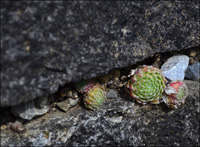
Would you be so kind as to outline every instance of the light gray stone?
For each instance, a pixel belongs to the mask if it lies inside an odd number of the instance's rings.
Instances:
[[[71,105],[69,104],[68,100],[67,100],[57,103],[57,106],[62,110],[66,112],[70,109]]]
[[[171,80],[184,80],[185,72],[188,66],[189,62],[189,57],[185,55],[176,55],[178,56],[174,56],[168,59],[161,67],[161,69],[163,73],[163,75]]]
[[[79,100],[79,98],[73,99],[72,98],[68,98],[68,101],[71,106],[74,106],[78,104]]]
[[[118,97],[117,92],[115,90],[111,89],[110,89],[108,93],[106,95],[107,98],[114,98]]]
[[[32,99],[31,101],[17,105],[11,108],[11,110],[14,115],[19,117],[23,119],[30,120],[34,117],[37,116],[42,115],[48,112],[49,110],[49,106],[47,105],[43,105],[40,109],[35,107],[34,102]]]

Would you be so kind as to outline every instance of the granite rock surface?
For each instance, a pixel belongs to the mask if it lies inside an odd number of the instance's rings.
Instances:
[[[82,79],[86,79],[107,73],[110,69],[126,67],[151,56],[155,53],[176,50],[185,49],[199,45],[199,37],[198,33],[200,27],[198,22],[199,18],[199,1],[191,1],[169,2],[152,0],[147,2],[140,1],[130,2],[106,2],[102,1],[94,2],[75,1],[71,2],[57,2],[44,1],[38,2],[27,1],[15,2],[3,1],[1,8],[1,31],[2,35],[1,42],[1,106],[13,106],[46,94],[50,94],[56,92],[59,87],[69,82],[78,81]]]
[[[79,106],[71,109],[66,113],[59,111],[48,113],[41,117],[33,120],[25,124],[26,131],[22,133],[16,133],[9,129],[1,131],[1,145],[4,146],[8,145],[21,146],[44,146],[48,145],[65,146],[164,146],[200,146],[200,133],[199,135],[200,127],[199,123],[200,109],[199,82],[186,80],[184,82],[186,83],[189,89],[189,94],[184,105],[181,108],[173,110],[168,108],[164,103],[157,105],[147,105],[143,106],[134,102],[130,99],[128,95],[120,95],[120,97],[113,99],[109,99],[105,101],[104,105],[100,106],[98,110],[92,111]]]

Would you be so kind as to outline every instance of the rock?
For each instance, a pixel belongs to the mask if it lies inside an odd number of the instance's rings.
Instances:
[[[17,105],[13,107],[12,108],[11,110],[14,115],[17,116],[18,116],[23,119],[30,120],[34,117],[37,116],[43,115],[49,111],[49,106],[45,105],[39,109],[35,107],[34,102],[35,101],[28,101],[30,102],[23,103],[19,105]]]
[[[199,24],[197,21],[199,17],[199,1],[194,1],[190,2],[184,1],[174,1],[176,2],[152,0],[154,1],[125,1],[127,2],[118,1],[114,3],[111,1],[68,1],[56,2],[44,1],[35,3],[30,1],[20,2],[3,1],[1,9],[2,15],[1,21],[2,23],[1,31],[2,35],[1,42],[1,106],[13,106],[34,99],[47,93],[50,94],[57,92],[59,86],[63,86],[69,82],[76,82],[82,79],[87,79],[105,74],[114,69],[126,67],[151,56],[156,53],[189,48],[199,46]]]
[[[131,69],[130,73],[129,73],[128,77],[130,77],[134,75],[137,69]]]
[[[107,98],[114,98],[118,97],[117,92],[115,90],[111,89],[110,89],[108,93],[106,95]]]
[[[174,56],[170,58],[161,66],[161,70],[162,70],[164,76],[171,80],[184,80],[185,74],[185,72],[188,66],[189,62],[189,57],[185,55],[177,55],[179,56]]]
[[[173,111],[163,104],[157,105],[148,105],[142,106],[127,100],[125,96],[115,98],[105,102],[97,111],[89,111],[83,107],[77,107],[68,111],[68,113],[63,113],[59,111],[49,114],[43,116],[33,120],[26,124],[27,131],[22,134],[11,133],[9,129],[1,131],[1,146],[11,145],[20,146],[33,146],[31,145],[40,146],[38,145],[45,146],[45,145],[52,146],[95,146],[97,145],[102,146],[163,146],[163,144],[167,146],[199,146],[200,142],[199,137],[200,137],[199,130],[200,101],[199,92],[199,82],[196,81],[184,80],[187,85],[189,90],[189,94],[183,107]]]
[[[195,57],[197,54],[197,52],[193,50],[189,53],[190,58],[191,57]]]
[[[7,126],[5,125],[1,125],[1,130],[3,130],[7,129]]]
[[[189,65],[186,71],[185,76],[187,79],[195,80],[199,80],[200,76],[200,62],[198,62],[192,65]]]
[[[68,101],[71,106],[74,106],[78,104],[79,100],[79,98],[73,99],[72,98],[68,98]]]
[[[193,57],[189,57],[189,64],[194,64],[195,63],[195,59]]]
[[[25,129],[21,122],[17,121],[15,121],[15,122],[10,124],[10,129],[11,129],[16,132],[18,133],[26,131],[25,130]]]
[[[68,99],[67,100],[57,103],[57,106],[61,109],[66,112],[70,109],[71,105],[69,104]]]
[[[40,109],[43,109],[48,108],[49,104],[48,95],[41,97],[36,99],[34,104],[35,104],[36,107]]]

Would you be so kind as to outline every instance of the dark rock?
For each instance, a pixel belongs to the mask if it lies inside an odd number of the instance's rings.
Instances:
[[[3,1],[1,9],[1,31],[2,35],[1,42],[1,106],[12,106],[33,99],[46,93],[51,94],[57,91],[58,87],[72,81],[76,82],[82,79],[86,79],[107,73],[111,69],[124,67],[135,63],[153,55],[155,53],[189,48],[199,45],[199,24],[197,21],[199,18],[199,1],[161,2],[153,0],[153,1],[118,2],[106,1],[87,2],[77,1],[69,2],[65,1],[61,2],[54,2],[46,1],[36,2],[28,1],[24,2]]]
[[[43,146],[47,145],[56,146],[151,146],[200,146],[200,136],[199,132],[200,130],[199,117],[200,113],[199,82],[195,81],[184,81],[187,85],[189,90],[189,94],[184,105],[181,108],[174,110],[169,109],[166,105],[162,104],[156,105],[147,105],[143,106],[127,100],[123,98],[115,98],[107,101],[95,111],[90,111],[84,108],[78,107],[70,109],[66,114],[58,111],[33,120],[23,126],[28,130],[22,134],[13,134],[9,129],[1,131],[1,145],[4,146],[10,145],[21,146],[30,146],[32,145],[37,146],[41,145]]]
[[[188,67],[186,71],[185,76],[187,79],[195,80],[199,80],[200,78],[200,62],[198,62],[196,63],[188,66]]]

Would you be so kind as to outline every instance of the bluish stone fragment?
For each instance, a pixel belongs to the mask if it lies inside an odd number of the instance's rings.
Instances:
[[[162,65],[161,69],[163,73],[164,76],[171,80],[184,80],[185,74],[185,72],[188,66],[189,62],[189,57],[185,55],[177,55],[179,56],[174,56],[170,58]]]

